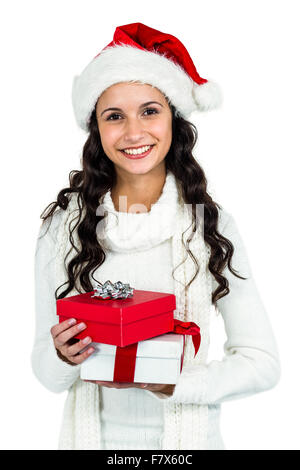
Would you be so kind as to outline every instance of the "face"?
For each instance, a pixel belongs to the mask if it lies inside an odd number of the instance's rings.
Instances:
[[[101,141],[105,154],[114,164],[117,173],[144,174],[164,167],[164,160],[172,143],[172,114],[166,99],[160,91],[150,85],[137,83],[118,83],[105,90],[97,101],[96,112]]]

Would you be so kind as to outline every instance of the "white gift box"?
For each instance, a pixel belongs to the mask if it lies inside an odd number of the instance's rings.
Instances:
[[[172,384],[176,384],[178,380],[181,370],[182,357],[184,345],[184,336],[180,334],[168,333],[159,336],[138,342],[135,365],[134,382],[139,383]],[[101,343],[91,343],[89,346],[93,345],[96,351],[82,363],[80,375],[81,379],[86,380],[113,381],[114,376],[115,360],[117,346]]]

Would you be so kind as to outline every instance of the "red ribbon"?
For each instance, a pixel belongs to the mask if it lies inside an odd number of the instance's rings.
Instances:
[[[192,335],[192,339],[195,351],[195,355],[193,356],[195,357],[199,349],[201,340],[200,329],[198,325],[196,323],[192,322],[183,322],[179,320],[175,319],[174,320],[174,326],[173,333],[187,335]]]
[[[136,355],[138,343],[133,344],[128,346],[122,347],[117,346],[116,350],[113,381],[116,382],[123,382],[130,383],[134,382]],[[195,351],[195,357],[199,349],[201,340],[200,329],[198,325],[193,322],[183,322],[174,318],[174,328],[170,333],[180,334],[184,335],[184,346],[185,344],[185,335],[192,335],[192,339]],[[182,371],[183,355],[182,353],[181,364],[181,369]]]
[[[116,382],[128,382],[126,383],[134,382],[135,367],[136,359],[136,355],[138,343],[134,343],[134,344],[122,347],[117,346],[116,350],[114,370],[114,374],[113,381]]]

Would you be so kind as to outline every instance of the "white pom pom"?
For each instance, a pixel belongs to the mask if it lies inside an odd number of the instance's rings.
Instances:
[[[200,111],[206,111],[218,108],[222,105],[222,93],[219,85],[214,82],[210,81],[200,85],[195,84],[193,88],[193,95],[196,102]]]

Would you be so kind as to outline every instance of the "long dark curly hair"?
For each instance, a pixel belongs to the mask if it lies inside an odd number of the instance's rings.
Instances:
[[[57,194],[57,200],[49,204],[40,216],[44,221],[53,215],[57,208],[66,209],[69,202],[69,195],[76,192],[79,212],[77,222],[69,228],[69,240],[76,252],[75,256],[69,261],[66,268],[69,279],[55,290],[55,299],[63,298],[75,287],[78,292],[77,281],[85,292],[93,291],[90,276],[95,280],[93,273],[104,263],[106,258],[105,253],[98,240],[96,226],[105,216],[96,214],[100,197],[113,188],[116,183],[116,174],[114,165],[104,152],[99,132],[95,106],[90,118],[88,128],[89,134],[83,148],[82,161],[82,170],[72,170],[69,175],[69,187],[64,188]],[[212,294],[212,302],[215,306],[217,301],[229,293],[229,282],[222,274],[225,266],[237,277],[241,279],[248,279],[239,275],[233,268],[231,264],[234,248],[231,242],[217,231],[217,227],[219,215],[217,209],[222,207],[212,200],[211,196],[207,193],[207,181],[204,171],[193,156],[192,152],[198,138],[197,128],[190,122],[184,119],[173,105],[168,101],[172,114],[172,142],[168,153],[165,158],[166,171],[172,172],[178,182],[184,202],[192,207],[192,233],[185,244],[186,251],[196,265],[196,273],[185,289],[192,283],[199,271],[199,267],[197,259],[189,248],[189,244],[199,224],[196,208],[196,204],[203,204],[204,210],[204,240],[210,247],[209,269],[219,285]],[[78,237],[81,243],[81,251],[74,246],[73,231],[77,230]],[[58,290],[66,285],[65,290],[58,295]]]

